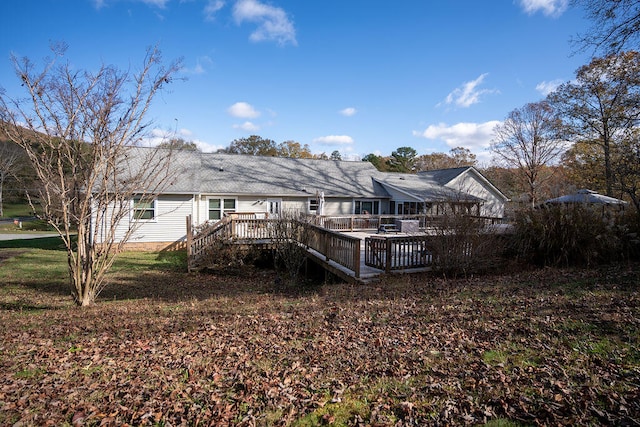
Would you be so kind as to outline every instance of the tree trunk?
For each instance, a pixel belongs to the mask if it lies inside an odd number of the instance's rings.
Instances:
[[[610,143],[607,137],[603,142],[603,146],[605,167],[605,177],[606,191],[606,195],[613,198],[613,177],[611,161]]]
[[[0,218],[4,217],[3,204],[3,188],[4,178],[4,174],[0,174]]]
[[[96,280],[95,269],[95,255],[91,243],[82,238],[89,235],[86,224],[80,224],[78,227],[78,239],[75,252],[72,250],[68,251],[68,255],[71,283],[71,289],[75,304],[84,307],[93,304],[98,294],[99,281]]]

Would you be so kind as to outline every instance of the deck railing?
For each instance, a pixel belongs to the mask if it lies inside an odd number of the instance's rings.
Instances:
[[[206,250],[212,245],[214,241],[221,239],[229,239],[232,235],[232,229],[231,218],[226,217],[214,224],[207,224],[197,227],[193,226],[191,214],[186,219],[187,234],[187,259],[188,271],[191,271]]]
[[[365,265],[386,271],[428,267],[434,262],[433,240],[438,237],[429,231],[441,225],[438,219],[422,215],[416,216],[384,216],[351,215],[342,217],[326,216],[309,216],[296,223],[304,228],[298,237],[287,237],[297,239],[299,244],[304,245],[322,255],[326,262],[332,261],[353,272],[356,278],[360,277],[360,262],[362,257],[359,238],[340,233],[346,231],[378,229],[381,224],[393,224],[398,219],[413,219],[419,221],[420,229],[430,235],[392,236],[373,236],[365,238]],[[212,225],[192,227],[191,218],[187,216],[187,241],[189,270],[194,268],[205,250],[217,240],[222,239],[229,242],[253,244],[253,243],[274,244],[284,236],[278,236],[278,229],[282,220],[277,218],[257,218],[256,214],[233,214]],[[492,222],[493,218],[478,218],[487,224]]]
[[[324,256],[326,261],[333,261],[354,272],[356,278],[360,278],[360,239],[356,237],[346,235],[320,227],[316,225],[305,223],[308,233],[308,240],[306,243],[308,247],[316,251]]]
[[[381,224],[393,224],[397,218],[404,218],[399,216],[387,215],[352,215],[330,216],[326,216],[308,215],[305,219],[309,222],[320,227],[335,231],[345,231],[372,230],[378,229]]]
[[[205,250],[213,244],[216,239],[223,239],[238,243],[255,243],[259,241],[263,243],[275,243],[284,236],[278,236],[278,227],[283,219],[260,219],[245,214],[241,215],[231,215],[212,225],[206,225],[199,228],[193,227],[190,216],[187,217],[187,234],[188,266],[190,271],[194,268]],[[302,221],[295,220],[297,224],[303,227],[304,232],[299,234],[299,243],[323,255],[326,261],[333,261],[354,272],[356,278],[360,277],[360,239],[342,234]]]
[[[324,228],[335,231],[346,231],[377,230],[382,224],[394,224],[399,220],[417,220],[419,229],[423,230],[431,228],[447,227],[447,223],[452,218],[445,215],[437,215],[413,214],[411,215],[339,215],[335,216],[325,215],[309,215],[305,217],[306,221]],[[501,224],[505,222],[503,218],[467,215],[466,218],[472,218],[482,223],[486,226],[490,225]]]
[[[432,264],[434,254],[429,242],[432,236],[409,236],[387,237],[372,236],[365,238],[365,265],[386,271],[428,267]]]

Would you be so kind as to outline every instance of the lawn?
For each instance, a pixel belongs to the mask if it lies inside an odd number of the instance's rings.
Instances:
[[[28,217],[33,215],[33,210],[28,203],[6,203],[6,201],[3,205],[3,213],[5,218]]]
[[[183,273],[183,253],[125,254],[117,264],[98,304],[85,310],[74,307],[68,294],[63,251],[13,247],[0,251],[0,425],[65,425],[281,425],[304,426],[333,425],[635,425],[640,422],[640,265],[629,265],[589,270],[560,269],[522,270],[514,274],[453,280],[426,276],[390,277],[369,286],[329,284],[281,290],[273,272],[249,268],[233,275]]]

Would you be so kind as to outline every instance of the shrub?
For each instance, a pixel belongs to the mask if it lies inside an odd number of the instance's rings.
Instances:
[[[503,264],[504,237],[488,229],[484,220],[480,218],[461,214],[451,214],[440,219],[437,224],[432,225],[434,236],[430,243],[435,255],[433,261],[433,270],[448,276],[467,276],[475,273],[486,272],[496,268]]]
[[[523,210],[516,212],[512,248],[519,259],[545,266],[586,266],[631,258],[634,251],[633,236],[623,216],[604,210],[600,207],[594,207],[587,205],[569,204],[571,205],[550,205],[531,210]]]
[[[221,237],[212,241],[205,250],[200,260],[200,264],[211,270],[222,271],[231,271],[243,268],[252,263],[254,258],[259,255],[257,249],[249,244],[249,246],[236,244],[229,240]]]
[[[292,212],[282,212],[272,225],[273,229],[274,249],[274,263],[276,271],[284,277],[287,285],[297,285],[301,270],[307,258],[306,245],[309,239],[309,230],[302,221],[301,223],[298,212],[290,211]]]

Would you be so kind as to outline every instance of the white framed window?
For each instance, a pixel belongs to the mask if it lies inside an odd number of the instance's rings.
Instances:
[[[235,198],[208,198],[208,219],[214,221],[219,221],[227,214],[236,212],[236,207],[237,203]]]
[[[318,210],[319,204],[319,202],[318,198],[310,198],[308,201],[308,212],[311,214],[316,214]]]
[[[268,209],[268,213],[270,217],[277,217],[280,215],[281,211],[282,199],[267,199]]]
[[[138,221],[156,221],[156,199],[152,199],[150,200],[143,197],[134,197],[132,209],[133,213],[133,220]]]

